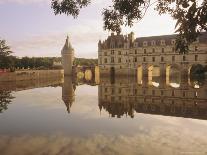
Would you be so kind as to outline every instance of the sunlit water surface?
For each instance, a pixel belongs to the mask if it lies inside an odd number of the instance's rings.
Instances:
[[[194,155],[207,154],[207,143],[206,134],[207,136],[206,104],[204,107],[204,112],[201,117],[191,113],[181,118],[181,114],[157,112],[153,110],[139,113],[139,99],[144,98],[136,92],[135,99],[132,106],[130,99],[126,100],[127,91],[129,99],[134,97],[130,93],[130,87],[138,88],[138,92],[145,90],[145,95],[151,89],[156,91],[154,95],[158,97],[157,91],[161,89],[167,92],[168,88],[162,89],[157,81],[153,82],[154,85],[142,88],[131,80],[123,80],[112,82],[108,79],[100,80],[98,84],[85,84],[85,82],[79,83],[79,85],[70,78],[65,78],[64,83],[62,79],[55,84],[50,85],[49,81],[47,85],[41,84],[34,86],[30,83],[28,89],[26,85],[21,87],[16,85],[4,86],[11,90],[1,91],[1,99],[0,128],[0,155],[57,155],[72,154],[76,155],[87,154],[98,155],[96,154],[111,155],[117,154],[124,155],[159,155],[190,154]],[[113,93],[116,98],[121,100],[120,96],[126,99],[122,102],[116,104],[116,99],[111,99],[106,102]],[[176,90],[179,85],[172,82],[168,87]],[[184,102],[180,98],[174,102],[179,104]],[[202,104],[207,103],[207,98],[202,99]],[[193,86],[189,86],[193,90],[198,90]],[[207,88],[203,85],[203,92]],[[117,93],[122,93],[125,95],[117,95]],[[185,99],[192,98],[188,95]],[[146,100],[143,104],[149,104]],[[155,101],[150,100],[150,104]],[[147,100],[154,97],[150,96]],[[106,101],[103,99],[106,95]],[[121,90],[123,92],[116,92]]]

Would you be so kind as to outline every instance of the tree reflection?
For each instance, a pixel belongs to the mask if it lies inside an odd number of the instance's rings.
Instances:
[[[8,105],[12,102],[12,98],[13,100],[14,98],[11,93],[11,91],[6,91],[0,90],[0,113],[2,113],[6,110],[8,109]]]

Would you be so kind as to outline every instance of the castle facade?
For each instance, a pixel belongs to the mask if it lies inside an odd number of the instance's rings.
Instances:
[[[168,35],[147,37],[135,38],[133,31],[131,34],[125,35],[111,33],[111,35],[107,39],[103,41],[99,41],[98,46],[98,61],[100,69],[100,73],[103,75],[113,74],[120,75],[137,75],[138,71],[140,76],[146,76],[154,74],[159,75],[165,75],[170,73],[170,69],[174,67],[185,73],[189,73],[190,70],[193,65],[202,64],[200,65],[207,66],[207,32],[202,33],[196,42],[192,43],[189,48],[189,52],[186,54],[179,54],[175,49],[176,35]],[[159,67],[159,72],[158,70],[156,74],[152,72],[154,67]]]

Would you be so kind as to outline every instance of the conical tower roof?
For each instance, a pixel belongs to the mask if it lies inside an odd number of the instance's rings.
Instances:
[[[65,44],[61,52],[62,54],[66,53],[70,53],[73,52],[74,49],[73,49],[71,44],[69,40],[69,36],[67,36]]]

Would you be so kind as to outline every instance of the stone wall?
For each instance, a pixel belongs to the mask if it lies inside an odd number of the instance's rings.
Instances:
[[[49,78],[53,77],[51,78],[58,77],[63,77],[64,71],[62,70],[28,70],[24,71],[18,71],[10,73],[1,73],[0,76],[0,82],[13,81],[17,81],[32,80],[36,80],[40,78]]]

